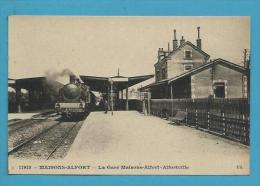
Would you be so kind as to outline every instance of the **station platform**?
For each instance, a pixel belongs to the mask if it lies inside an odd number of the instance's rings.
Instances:
[[[249,148],[245,146],[235,142],[185,126],[174,125],[170,125],[169,121],[153,116],[146,116],[136,111],[115,111],[113,117],[109,111],[106,115],[104,112],[92,112],[84,122],[67,155],[66,160],[75,162],[86,163],[94,167],[90,173],[101,174],[136,174],[136,170],[118,170],[113,169],[109,170],[100,170],[99,166],[136,165],[184,165],[188,167],[187,169],[177,170],[178,169],[156,170],[140,170],[142,174],[166,174],[183,174],[237,174],[249,174]]]
[[[8,114],[8,121],[15,120],[20,120],[29,119],[33,116],[39,114],[40,114],[40,112],[38,113],[14,113]]]
[[[18,120],[29,119],[33,116],[40,114],[49,112],[53,110],[54,109],[46,109],[42,110],[37,110],[28,112],[16,113],[8,113],[8,121],[14,120]]]

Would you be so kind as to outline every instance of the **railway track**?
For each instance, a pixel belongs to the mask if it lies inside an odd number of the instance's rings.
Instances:
[[[49,160],[57,150],[60,146],[61,148],[61,146],[65,140],[69,135],[73,129],[78,123],[79,122],[76,123],[69,128],[59,142],[53,149],[49,154],[47,158],[45,159],[48,160]]]
[[[19,126],[18,124],[13,126],[12,124],[12,126],[8,128],[8,134],[11,135],[17,131],[20,130],[25,127],[32,127],[34,125],[39,124],[46,121],[47,119],[45,120],[40,120],[42,121],[34,120],[29,120],[22,123],[19,123]]]
[[[31,137],[31,138],[16,146],[8,152],[8,155],[12,155],[12,156],[20,158],[20,157],[33,158],[49,160],[50,159],[55,158],[55,153],[59,154],[61,152],[57,152],[63,145],[65,141],[70,135],[74,129],[77,125],[82,124],[83,120],[79,122],[59,122],[48,128],[44,130],[40,133]],[[67,140],[70,141],[72,140]]]
[[[36,122],[35,120],[31,120],[27,119],[29,120],[25,120],[9,125],[8,128],[8,134],[10,135],[16,131],[24,127],[28,126],[28,127],[36,123]]]
[[[33,117],[31,118],[33,119],[27,119],[18,121],[14,123],[9,124],[8,127],[8,134],[11,135],[15,132],[25,127],[31,127],[33,125],[38,124],[44,122],[53,117],[54,117],[53,112],[49,114],[44,114],[44,119],[42,114],[41,116],[40,114]],[[37,117],[41,117],[40,121],[39,119],[38,121]]]
[[[53,128],[61,123],[62,122],[59,122],[54,125],[44,130],[38,134],[37,134],[26,140],[20,144],[14,147],[10,150],[8,151],[8,155],[10,155],[17,151],[24,146],[29,143],[35,140],[40,137],[40,136],[44,134]]]
[[[8,123],[8,127],[14,126],[19,124],[25,122],[29,121],[31,119],[15,119],[13,120],[9,120]]]

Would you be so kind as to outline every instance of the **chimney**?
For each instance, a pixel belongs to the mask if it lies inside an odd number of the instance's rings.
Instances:
[[[182,36],[180,42],[180,46],[184,44],[183,43],[185,42],[184,36]]]
[[[174,35],[173,46],[173,50],[174,50],[178,48],[178,42],[176,38],[176,30],[174,28]]]
[[[168,56],[170,52],[170,43],[168,41],[168,46],[167,51],[164,51],[164,56]]]
[[[200,38],[200,27],[197,27],[198,33],[197,46],[197,47],[201,49],[202,47],[201,39]]]
[[[165,51],[164,53],[163,48],[159,48],[158,53],[158,60],[160,60],[165,57]]]

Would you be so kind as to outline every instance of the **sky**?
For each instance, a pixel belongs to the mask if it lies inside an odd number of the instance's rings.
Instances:
[[[221,58],[242,65],[243,53],[244,48],[250,49],[250,17],[109,17],[73,16],[9,16],[9,23],[8,43],[9,47],[9,77],[14,79],[43,76],[48,72],[57,71],[61,71],[64,69],[69,69],[76,74],[81,75],[104,76],[115,76],[119,67],[121,76],[130,76],[154,74],[154,65],[157,59],[157,54],[158,48],[166,48],[169,41],[172,49],[173,29],[177,29],[177,40],[183,35],[186,40],[196,44],[197,34],[197,27],[200,26],[200,34],[202,41],[202,49],[211,56],[211,59]]]

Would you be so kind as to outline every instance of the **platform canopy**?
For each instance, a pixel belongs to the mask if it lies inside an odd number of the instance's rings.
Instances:
[[[17,88],[21,89],[21,88],[29,90],[39,90],[45,88],[50,88],[58,92],[59,90],[63,85],[63,84],[57,81],[53,80],[47,80],[47,78],[45,77],[34,77],[30,78],[14,79],[9,78],[8,81],[8,86],[16,89]]]
[[[20,112],[22,112],[22,109],[26,108],[28,110],[37,110],[45,108],[53,108],[53,104],[55,103],[59,96],[59,91],[63,86],[63,84],[55,80],[51,80],[45,77],[30,77],[32,78],[28,78],[14,79],[8,78],[8,88],[11,87],[16,90],[15,91],[15,103],[14,107],[16,107],[15,111]],[[24,98],[22,94],[22,89],[26,89],[28,92],[28,97]],[[13,99],[14,101],[14,98],[10,98]]]
[[[116,86],[117,86],[117,90],[120,91],[132,86],[149,79],[153,77],[155,75],[132,76],[134,77],[115,76],[111,77],[104,77],[88,76],[80,75],[81,80],[90,87],[92,91],[105,92],[107,91],[108,86],[110,86],[111,82]]]

